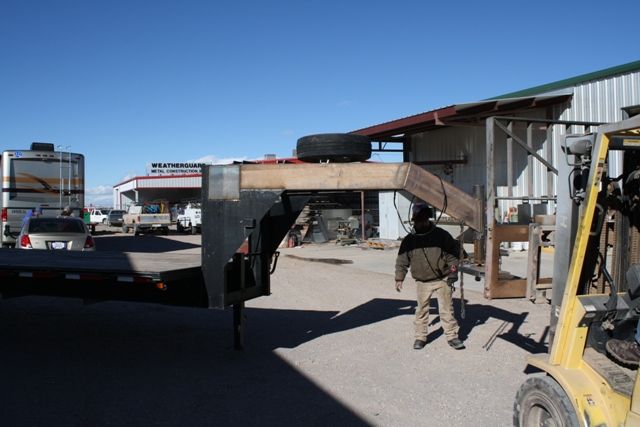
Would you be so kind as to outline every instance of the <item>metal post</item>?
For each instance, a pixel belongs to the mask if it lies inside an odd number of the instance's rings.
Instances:
[[[474,245],[474,263],[477,265],[483,265],[485,262],[486,252],[485,254],[486,233],[486,229],[475,232]],[[473,194],[477,199],[481,200],[484,208],[486,210],[485,190],[483,185],[473,185]]]
[[[554,140],[553,136],[554,132],[554,125],[548,125],[546,129],[546,140],[545,142],[546,146],[547,160],[553,165],[555,164],[554,159]],[[554,172],[547,167],[547,196],[551,196],[557,193],[554,189],[556,188],[554,184],[555,179]],[[548,206],[547,214],[553,214],[556,208],[556,204],[552,202]]]
[[[513,131],[513,121],[508,121],[507,127],[509,134],[506,141],[507,153],[507,186],[508,196],[513,196],[514,171],[513,170],[513,139],[511,135]]]
[[[494,117],[489,117],[486,120],[486,161],[487,168],[485,192],[486,190],[486,246],[485,255],[486,259],[485,268],[485,276],[484,293],[486,298],[491,298],[491,288],[494,280],[497,280],[497,273],[493,268],[498,264],[496,256],[499,256],[499,250],[493,246],[500,243],[495,242],[494,234],[495,226],[495,215],[496,201],[495,196],[494,155],[495,133]]]
[[[63,181],[62,172],[62,146],[58,144],[57,148],[61,151],[58,152],[60,153],[59,160],[60,160],[59,165],[59,208],[61,211],[62,207],[62,201],[64,185]]]
[[[71,157],[70,146],[67,146],[68,162],[68,179],[69,193],[68,206],[71,207],[71,197],[72,191],[71,170]]]
[[[527,168],[528,172],[527,177],[527,189],[528,193],[527,196],[534,196],[534,183],[533,158],[531,155],[527,155]],[[533,123],[527,123],[526,139],[527,145],[533,151]]]
[[[364,191],[360,191],[361,201],[361,224],[360,229],[361,227],[361,239],[362,241],[366,240],[365,233],[365,202]]]

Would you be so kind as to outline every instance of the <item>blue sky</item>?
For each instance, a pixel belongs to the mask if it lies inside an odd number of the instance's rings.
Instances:
[[[205,158],[261,158],[266,152],[289,157],[298,137],[314,133],[349,131],[455,103],[477,100],[606,68],[640,59],[637,31],[626,17],[639,15],[639,1],[544,1],[530,2],[504,1],[483,2],[377,1],[124,1],[45,1],[1,0],[0,5],[0,149],[26,148],[34,140],[66,145],[86,156],[87,202],[110,203],[111,186],[129,176],[144,175],[147,162],[180,162]]]

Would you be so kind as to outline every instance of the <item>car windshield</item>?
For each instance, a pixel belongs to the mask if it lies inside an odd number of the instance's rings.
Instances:
[[[28,232],[32,234],[41,233],[85,233],[84,225],[81,221],[62,218],[33,218],[29,221]]]
[[[118,210],[120,211],[111,211],[108,216],[121,217],[124,215],[125,211]]]

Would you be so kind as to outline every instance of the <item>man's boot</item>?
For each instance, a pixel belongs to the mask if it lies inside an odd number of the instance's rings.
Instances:
[[[633,366],[638,366],[640,363],[640,345],[635,340],[631,341],[612,339],[605,344],[608,353],[617,361],[623,364]]]

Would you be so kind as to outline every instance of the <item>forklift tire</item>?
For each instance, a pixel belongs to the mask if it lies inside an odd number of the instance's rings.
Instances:
[[[368,160],[371,156],[371,142],[369,138],[362,135],[333,133],[335,134],[320,134],[305,136],[298,139],[297,144],[297,158],[305,162],[332,162],[337,163],[356,162]]]
[[[552,377],[546,375],[544,376],[535,376],[527,379],[518,390],[514,405],[513,426],[529,427],[533,426],[550,425],[561,427],[578,427],[579,425],[576,413],[570,399],[562,388]]]

